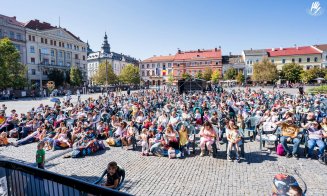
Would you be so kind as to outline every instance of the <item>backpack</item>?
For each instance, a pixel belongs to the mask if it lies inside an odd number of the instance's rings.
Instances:
[[[278,144],[277,149],[277,154],[280,156],[284,156],[285,154],[284,148],[283,148],[282,144]]]

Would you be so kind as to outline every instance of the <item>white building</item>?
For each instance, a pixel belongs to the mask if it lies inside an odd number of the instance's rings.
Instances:
[[[322,52],[321,64],[321,68],[327,68],[327,44],[323,44],[319,45],[315,45],[314,47]]]
[[[173,70],[173,64],[175,56],[176,55],[171,55],[167,56],[154,56],[150,58],[143,60],[145,61],[140,62],[140,74],[142,81],[149,85],[159,85],[164,84],[167,82],[169,73],[170,74],[172,74]]]
[[[132,64],[136,66],[138,66],[138,62],[139,63],[136,59],[126,55],[124,55],[121,53],[110,52],[110,45],[108,42],[108,38],[106,33],[105,32],[104,41],[102,45],[101,50],[102,51],[93,52],[88,46],[87,67],[87,75],[89,83],[90,84],[92,84],[92,78],[94,77],[98,70],[100,64],[107,61],[112,67],[115,74],[118,75],[120,74],[122,69],[128,64]]]
[[[38,20],[31,20],[25,24],[26,32],[27,63],[28,67],[28,78],[30,82],[40,84],[40,81],[44,86],[48,79],[47,75],[51,69],[59,69],[64,71],[64,73],[68,73],[71,66],[77,66],[82,72],[84,81],[86,81],[87,50],[87,44],[66,29],[64,28],[51,26],[49,23],[42,23]]]
[[[262,61],[263,58],[268,57],[267,51],[264,49],[259,49],[253,50],[252,48],[249,50],[244,50],[242,51],[242,55],[246,68],[247,72],[247,76],[251,76],[253,73],[253,65],[258,62]]]

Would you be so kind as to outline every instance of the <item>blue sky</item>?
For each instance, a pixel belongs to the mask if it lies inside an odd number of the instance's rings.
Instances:
[[[176,53],[178,47],[182,50],[207,49],[221,46],[224,55],[230,52],[234,54],[241,54],[242,49],[258,48],[287,47],[296,44],[300,46],[321,43],[327,43],[327,0],[320,0],[321,7],[326,11],[321,16],[311,16],[307,12],[314,0],[189,0],[57,0],[53,1],[47,0],[33,0],[27,1],[11,0],[1,2],[0,13],[9,16],[17,16],[18,20],[23,22],[33,19],[49,22],[53,25],[58,25],[61,16],[61,26],[68,29],[85,41],[89,40],[92,50],[99,50],[103,41],[104,32],[107,31],[112,51],[127,54],[142,60],[155,55],[165,55]]]

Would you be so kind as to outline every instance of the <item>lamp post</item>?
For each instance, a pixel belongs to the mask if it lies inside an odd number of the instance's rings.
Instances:
[[[106,58],[106,90],[108,86],[108,62]]]

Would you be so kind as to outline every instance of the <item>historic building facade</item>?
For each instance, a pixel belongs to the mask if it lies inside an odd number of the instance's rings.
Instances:
[[[171,73],[172,75],[173,69],[172,69],[175,56],[176,55],[170,55],[166,56],[154,56],[150,58],[143,60],[145,61],[140,62],[140,76],[143,82],[150,85],[159,85],[167,83],[168,77]]]
[[[100,64],[107,61],[108,64],[111,64],[113,70],[116,75],[120,74],[122,69],[128,64],[132,64],[136,66],[140,65],[139,64],[139,61],[129,56],[125,55],[121,53],[112,52],[108,40],[107,34],[105,32],[104,41],[100,51],[93,52],[89,47],[88,49],[87,66],[88,78],[89,84],[92,84],[92,78],[94,77],[98,70]]]
[[[229,54],[231,55],[226,55],[222,56],[223,70],[223,76],[227,70],[231,68],[233,68],[237,70],[237,72],[241,72],[245,77],[247,74],[246,66],[245,65],[243,59],[241,55],[235,55]]]
[[[87,61],[87,44],[80,39],[65,28],[57,27],[45,22],[42,23],[38,20],[31,20],[25,24],[26,32],[27,61],[28,69],[28,79],[33,83],[44,84],[48,79],[48,74],[51,69],[59,69],[65,71],[69,71],[72,66],[77,66],[82,71],[84,83],[86,81],[87,75],[86,71]]]
[[[277,65],[277,70],[281,70],[284,65],[288,63],[296,63],[302,66],[304,70],[307,70],[314,67],[321,67],[321,63],[322,51],[321,51],[316,48],[312,46],[304,46],[300,47],[296,46],[295,47],[285,48],[275,48],[267,49],[268,56],[270,61]]]
[[[178,50],[178,51],[175,56],[173,66],[173,75],[175,79],[181,79],[183,74],[188,74],[194,77],[198,72],[202,72],[207,68],[209,68],[213,70],[219,70],[221,74],[222,72],[222,58],[221,49],[219,48],[220,49],[215,48],[215,49],[204,50],[197,49],[199,50],[191,51],[184,51]]]
[[[253,73],[253,65],[258,62],[262,61],[263,58],[267,58],[268,56],[267,51],[264,49],[259,49],[253,50],[252,48],[249,50],[243,50],[242,53],[243,60],[245,64],[246,70],[246,74],[247,76],[251,76]]]
[[[26,64],[26,43],[25,32],[24,23],[17,21],[15,15],[14,17],[10,17],[2,15],[0,15],[0,39],[7,37],[12,41],[16,48],[20,53],[20,60],[22,64]]]
[[[323,68],[327,68],[327,44],[322,44],[320,45],[315,45],[314,47],[320,51],[321,53],[322,51],[321,62],[321,67]]]

